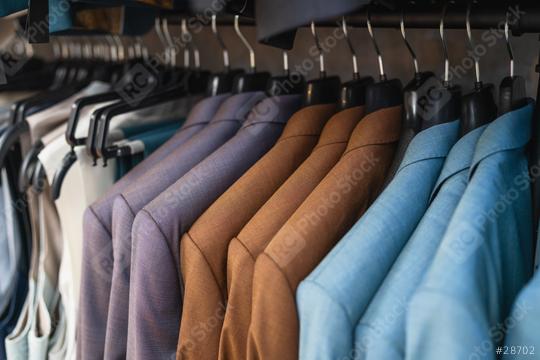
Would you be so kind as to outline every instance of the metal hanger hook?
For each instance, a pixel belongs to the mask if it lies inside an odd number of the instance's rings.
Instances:
[[[289,66],[289,62],[288,53],[286,50],[283,50],[283,67],[284,73],[287,77],[290,73]]]
[[[320,44],[318,36],[316,30],[315,22],[313,20],[311,23],[311,31],[314,39],[315,45],[318,51],[319,55],[319,61],[320,77],[324,77],[326,75],[325,66],[325,60],[323,51]]]
[[[141,56],[146,61],[148,60],[149,56],[148,48],[144,45],[141,37],[140,36],[136,36],[135,39],[136,44],[135,45],[136,52],[138,52],[140,57]]]
[[[170,60],[170,56],[168,46],[166,40],[165,40],[163,31],[161,26],[161,19],[158,17],[156,17],[155,22],[155,30],[161,44],[163,48],[165,57],[164,62],[165,64],[169,64]]]
[[[253,74],[256,70],[256,64],[255,53],[252,46],[251,45],[247,39],[242,33],[240,30],[239,23],[239,15],[235,15],[234,20],[234,28],[236,33],[249,52],[250,60],[250,69]]]
[[[377,54],[378,63],[379,67],[379,72],[380,80],[384,82],[387,78],[384,69],[383,61],[382,56],[374,35],[373,29],[371,23],[371,19],[370,8],[368,5],[366,20],[368,31]]]
[[[504,31],[507,48],[510,60],[510,77],[514,78],[514,58],[512,46],[510,42],[509,29],[509,19],[510,13],[507,8],[505,19]]]
[[[412,58],[415,71],[415,75],[419,75],[419,68],[416,54],[406,37],[405,27],[404,20],[405,11],[402,9],[401,13],[400,24],[400,29],[402,37],[407,48],[410,53]]]
[[[187,24],[187,20],[188,19],[184,18],[181,21],[181,26],[182,36],[186,38],[188,40],[187,44],[187,48],[192,50],[193,51],[194,61],[194,65],[196,69],[200,69],[200,55],[198,47],[194,44],[193,40],[193,36],[189,30]],[[187,55],[189,58],[189,51]],[[184,53],[185,58],[186,57],[186,53]],[[189,59],[188,62],[189,64]]]
[[[117,49],[118,60],[121,62],[124,61],[125,57],[125,48],[122,40],[120,36],[116,34],[114,36],[113,34],[113,39],[115,42]]]
[[[357,56],[354,47],[353,47],[351,39],[349,38],[348,29],[345,17],[342,17],[342,30],[346,40],[349,49],[351,53],[353,68],[353,79],[358,79],[359,77],[358,65]]]
[[[480,72],[479,61],[477,57],[478,56],[474,56],[475,46],[474,40],[472,36],[472,34],[470,22],[470,17],[472,1],[469,1],[467,5],[466,18],[466,28],[469,46],[470,46],[470,49],[473,54],[473,58],[475,66],[475,69],[476,83],[479,84],[481,83],[480,78]]]
[[[168,21],[165,17],[163,20],[163,35],[166,42],[171,66],[175,67],[176,65],[176,54],[177,54],[172,37],[169,30]]]
[[[445,36],[444,24],[444,20],[446,15],[447,9],[448,4],[445,2],[443,6],[443,9],[441,14],[441,18],[439,26],[439,31],[443,50],[444,60],[444,77],[443,79],[446,86],[449,82],[449,57],[447,44]]]
[[[83,58],[88,59],[94,59],[95,57],[94,49],[90,38],[86,36],[84,36],[82,37],[83,43]]]
[[[60,59],[62,55],[62,52],[61,47],[56,37],[51,37],[50,42],[52,47],[53,57],[56,59]]]
[[[217,24],[217,18],[216,14],[212,14],[211,19],[211,27],[212,31],[216,38],[219,44],[222,51],[223,57],[223,63],[226,71],[230,71],[230,66],[229,53],[227,48],[221,36],[218,31]]]
[[[112,35],[107,35],[105,38],[108,44],[110,54],[110,58],[112,62],[117,62],[118,60],[118,52],[116,47],[116,43]]]

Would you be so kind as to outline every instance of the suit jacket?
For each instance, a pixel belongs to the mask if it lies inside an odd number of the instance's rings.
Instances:
[[[533,266],[532,240],[533,234],[531,196],[526,146],[531,138],[531,120],[533,116],[534,105],[530,103],[521,108],[505,113],[487,125],[477,142],[468,175],[468,184],[448,224],[430,265],[407,307],[405,355],[411,359],[432,359],[495,358],[494,353],[483,349],[493,349],[503,345],[500,326],[510,330],[518,326],[520,318],[509,317],[512,304],[518,293],[530,277]],[[525,317],[534,316],[524,309]]]
[[[205,98],[194,107],[180,130],[166,143],[116,183],[108,192],[85,211],[83,222],[83,240],[79,311],[77,323],[77,354],[79,359],[102,359],[104,355],[105,333],[109,302],[112,273],[112,238],[111,234],[113,203],[115,197],[141,176],[158,164],[174,149],[182,144],[207,125],[221,104],[227,96]]]
[[[373,201],[381,189],[388,169],[392,161],[401,129],[401,106],[379,110],[364,117],[355,128],[344,154],[340,160],[299,207],[273,238],[264,251],[256,260],[253,281],[252,315],[248,338],[247,351],[248,359],[297,359],[299,331],[295,297],[296,288],[301,280],[307,276]]]
[[[466,188],[468,181],[467,176],[477,142],[487,124],[465,134],[451,149],[434,187],[423,186],[424,180],[418,179],[402,189],[414,187],[433,189],[431,197],[419,195],[415,190],[408,191],[409,206],[401,206],[396,202],[387,213],[395,211],[396,217],[393,222],[407,223],[414,218],[414,227],[399,232],[406,236],[401,239],[386,231],[380,232],[378,246],[381,256],[375,255],[373,251],[363,253],[371,253],[373,257],[380,259],[379,271],[356,273],[356,279],[366,277],[373,279],[366,285],[366,292],[370,292],[369,302],[359,301],[359,306],[347,307],[353,315],[358,313],[358,317],[349,317],[349,321],[355,325],[354,334],[354,345],[349,348],[347,352],[355,348],[363,359],[394,358],[405,358],[405,322],[407,311],[395,311],[395,309],[403,309],[403,305],[408,303],[429,267],[454,211]],[[438,145],[422,146],[426,149],[436,149],[446,141],[438,141],[433,131],[449,124],[445,124],[433,127],[418,134],[417,139],[427,132],[432,132],[430,141],[437,141]],[[359,256],[355,256],[355,261],[364,265],[366,269],[374,268]],[[381,326],[379,320],[385,317],[393,312],[392,320]],[[430,205],[418,210],[419,203]],[[371,239],[367,236],[362,239],[365,243],[369,243]],[[454,140],[458,134],[458,125],[454,130]],[[367,299],[364,295],[357,293],[359,298]],[[375,225],[375,221],[372,219],[365,224],[370,222]],[[424,172],[417,170],[417,176]],[[386,228],[396,227],[389,224]],[[366,250],[363,246],[357,248]],[[378,331],[373,331],[375,325]],[[356,292],[350,291],[351,296]],[[360,307],[364,311],[357,311]]]
[[[336,113],[326,124],[316,146],[310,155],[257,212],[234,238],[229,243],[227,259],[227,290],[228,294],[227,307],[220,339],[219,358],[224,360],[237,358],[246,359],[246,350],[247,336],[251,315],[251,299],[253,270],[256,258],[264,249],[273,236],[330,170],[337,162],[345,150],[352,131],[363,115],[363,107],[356,107]]]
[[[135,215],[147,204],[233,136],[241,126],[253,105],[265,96],[259,91],[231,96],[223,102],[207,126],[178,147],[143,176],[126,189],[114,199],[113,210],[112,233],[113,259],[112,280],[106,332],[105,351],[105,358],[125,358],[126,354],[128,319],[130,271],[131,263],[131,231]]]
[[[335,108],[335,104],[310,106],[296,112],[287,123],[282,135],[271,149],[202,214],[180,241],[181,270],[185,289],[180,334],[178,341],[177,357],[184,359],[214,359],[218,358],[219,338],[223,316],[216,317],[216,325],[207,331],[203,341],[197,341],[192,332],[197,326],[213,316],[218,311],[224,312],[226,297],[226,265],[228,244],[231,239],[275,191],[295,170],[308,156],[317,142],[325,123],[331,116]]]
[[[200,163],[167,189],[136,215],[132,230],[132,246],[127,357],[130,359],[167,358],[173,357],[176,351],[182,305],[183,284],[180,276],[179,249],[180,238],[200,215],[230,186],[273,146],[281,133],[286,122],[300,105],[300,97],[294,94],[266,99],[253,108],[246,122],[234,137]]]
[[[316,355],[326,358],[346,358],[353,350],[353,337],[342,334],[353,334],[355,327],[403,246],[407,241],[428,207],[430,194],[436,182],[449,150],[458,137],[460,123],[456,121],[432,127],[419,133],[411,142],[397,174],[367,211],[307,277],[300,284],[296,293],[296,300],[300,324],[300,359],[309,359]],[[362,286],[358,286],[358,279],[362,279]]]

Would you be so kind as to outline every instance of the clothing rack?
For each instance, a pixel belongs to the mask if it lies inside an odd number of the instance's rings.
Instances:
[[[9,76],[0,96],[0,156],[0,183],[0,250],[0,270],[10,266],[8,296],[0,280],[0,360],[34,357],[38,353],[57,358],[91,360],[95,358],[244,359],[390,357],[396,348],[409,359],[467,358],[480,349],[486,356],[534,350],[540,315],[534,297],[540,293],[540,273],[529,271],[540,262],[540,105],[540,0],[230,0],[219,14],[194,10],[211,0],[65,0],[73,8],[63,13],[73,24],[47,28],[37,42],[50,42],[50,49],[26,48],[21,68]],[[49,4],[64,0],[38,0],[19,21],[13,41],[32,40],[32,32],[49,12]],[[496,57],[489,51],[486,76],[481,79],[475,42],[487,44],[486,35],[499,37]],[[379,73],[373,72],[374,54],[355,50],[351,40],[371,41],[379,60]],[[460,58],[472,64],[457,79],[449,61]],[[510,34],[519,38],[519,63],[515,76]],[[333,38],[348,43],[350,55],[326,45]],[[409,59],[398,47],[400,33],[415,65],[413,78]],[[386,78],[382,54],[388,54],[392,78]],[[538,79],[536,103],[530,103],[531,89]],[[276,51],[293,48],[278,64]],[[536,310],[518,319],[524,304]],[[497,340],[489,330],[503,324]],[[446,39],[442,28],[455,30]],[[380,30],[381,48],[373,34]],[[444,55],[445,77],[439,74]],[[44,341],[33,342],[34,332]],[[412,29],[409,44],[405,28]]]
[[[494,29],[500,31],[504,30],[504,24],[507,12],[509,17],[508,21],[510,30],[513,36],[518,36],[528,33],[540,33],[540,4],[524,4],[509,6],[495,5],[473,7],[470,17],[470,24],[472,29]],[[441,17],[440,6],[424,6],[409,6],[401,11],[388,9],[378,6],[369,9],[370,22],[374,28],[392,28],[399,29],[402,16],[406,28],[427,29],[439,29]],[[533,126],[533,135],[529,148],[529,166],[532,184],[531,185],[534,222],[533,232],[537,238],[540,211],[540,183],[537,178],[539,170],[535,168],[536,164],[540,164],[540,140],[538,136],[540,132],[540,106],[536,102]],[[466,7],[461,5],[448,6],[443,25],[448,29],[465,29],[465,21]],[[367,27],[368,10],[364,10],[346,17],[347,23],[350,27]],[[317,27],[333,27],[340,26],[341,18],[317,22]],[[232,26],[234,17],[230,15],[218,16],[218,23],[222,26]],[[179,24],[182,18],[190,17],[183,15],[166,14],[172,24]],[[240,17],[240,24],[246,26],[256,26],[255,20],[248,17]],[[540,63],[536,67],[536,71],[539,75],[539,80],[537,94],[537,99],[540,99]],[[533,248],[533,254],[537,250]],[[537,246],[533,242],[533,247]]]

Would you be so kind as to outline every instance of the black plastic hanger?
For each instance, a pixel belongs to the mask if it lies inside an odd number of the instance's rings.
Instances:
[[[34,171],[37,167],[39,161],[38,156],[43,148],[41,141],[37,141],[32,147],[29,152],[25,155],[22,163],[20,169],[18,181],[18,187],[21,192],[26,191],[35,177]],[[105,64],[101,63],[92,64],[92,61],[89,61],[94,55],[91,48],[86,54],[84,44],[79,44],[80,68],[86,68],[86,70],[80,72],[81,76],[75,76],[75,84],[86,84],[90,79],[95,80],[99,73],[96,69]],[[79,113],[83,105],[87,105],[110,99],[118,99],[118,92],[102,94],[91,97],[91,101],[88,101],[88,97],[84,98],[76,104],[68,122],[71,126],[66,133],[66,137],[70,140],[75,140],[75,134],[76,126],[78,121]],[[120,53],[120,47],[116,50]],[[120,46],[123,46],[119,40]]]
[[[367,86],[374,83],[374,79],[370,76],[366,77],[360,77],[358,67],[357,56],[351,41],[348,35],[348,30],[345,16],[342,19],[342,29],[348,46],[351,53],[353,68],[353,79],[342,84],[340,93],[339,108],[342,110],[357,106],[361,106],[365,104],[365,98]]]
[[[432,106],[430,96],[430,88],[438,82],[433,72],[421,72],[419,69],[418,61],[414,50],[407,39],[405,30],[404,11],[401,11],[400,30],[403,40],[412,58],[414,69],[414,75],[410,82],[406,84],[403,90],[403,99],[404,103],[403,112],[403,130],[410,129],[414,135],[422,130],[425,117],[429,116]]]
[[[29,131],[29,126],[25,119],[30,114],[49,107],[65,99],[80,90],[83,84],[76,84],[76,85],[53,91],[38,94],[28,99],[17,102],[12,105],[12,117],[11,121],[12,125],[0,135],[0,167],[4,164],[6,157],[10,150],[19,140],[21,136]]]
[[[425,122],[424,119],[428,109],[426,107],[430,105],[424,103],[429,92],[428,87],[433,83],[438,83],[432,72],[420,72],[416,55],[411,45],[408,41],[406,35],[404,21],[404,12],[402,11],[401,15],[400,26],[401,34],[404,42],[411,56],[414,68],[414,75],[412,80],[407,84],[403,90],[403,100],[402,125],[401,134],[396,151],[385,181],[385,186],[391,182],[399,168],[410,144],[413,139],[422,129]]]
[[[239,16],[235,14],[234,21],[234,28],[236,33],[249,52],[250,60],[250,70],[246,73],[236,75],[233,81],[233,85],[232,92],[235,94],[254,91],[265,91],[270,75],[268,72],[256,72],[255,52],[249,42],[240,30],[239,23]]]
[[[509,38],[509,11],[506,11],[505,25],[504,29],[506,42],[510,60],[510,75],[504,78],[501,82],[499,89],[499,114],[503,114],[524,106],[527,102],[525,79],[518,75],[514,75],[514,59],[512,47]]]
[[[223,59],[224,71],[211,74],[208,82],[206,94],[208,96],[215,96],[224,93],[231,92],[233,88],[234,79],[237,75],[245,73],[242,69],[230,69],[229,53],[218,31],[217,24],[217,18],[214,13],[211,17],[211,28],[213,33],[217,40],[222,52]]]
[[[118,147],[114,146],[109,146],[108,142],[109,126],[112,119],[117,116],[126,113],[158,105],[166,102],[175,100],[187,95],[187,92],[182,93],[176,88],[147,97],[135,106],[127,103],[114,104],[106,107],[100,111],[99,117],[96,115],[97,123],[97,127],[94,134],[88,136],[91,143],[91,152],[92,156],[102,158],[104,167],[107,165],[107,159],[114,157],[119,153]]]
[[[381,109],[395,106],[403,104],[403,100],[402,85],[400,79],[394,79],[388,80],[385,73],[381,54],[373,33],[370,16],[370,9],[368,5],[367,13],[367,17],[366,21],[368,30],[378,58],[379,72],[380,81],[368,86],[366,90],[366,98],[365,113],[366,115]]]
[[[494,120],[497,115],[497,107],[494,98],[493,90],[494,88],[492,84],[485,84],[480,80],[479,63],[478,59],[474,57],[476,79],[474,85],[474,90],[470,93],[464,96],[462,100],[461,120],[462,122],[460,132],[462,136],[473,130]],[[468,42],[471,49],[475,48],[470,25],[471,2],[469,2],[467,7],[466,18],[466,26]]]
[[[76,154],[74,150],[75,146],[80,146],[86,143],[88,136],[81,138],[77,138],[76,134],[82,109],[88,106],[118,100],[120,100],[120,94],[118,90],[87,96],[77,99],[74,103],[67,123],[66,140],[72,149],[64,157],[60,168],[54,174],[51,185],[51,195],[54,201],[60,196],[61,187],[66,174],[77,159]],[[97,54],[90,50],[91,61],[93,64],[92,78],[95,80],[103,80],[113,83],[117,83],[119,79],[129,74],[129,70],[136,64],[142,62],[139,60],[145,60],[143,53],[141,41],[137,38],[136,45],[130,50],[133,50],[133,55],[125,64],[121,64],[115,57],[115,52],[117,57],[120,49],[113,49],[110,42],[108,47],[109,51],[105,53],[108,57],[98,58],[104,54]],[[96,124],[95,118],[91,118],[91,126],[88,128],[95,132],[94,128]],[[113,46],[117,46],[117,42],[113,42]],[[152,76],[149,71],[147,75]]]
[[[188,41],[185,48],[184,57],[184,65],[185,69],[182,69],[182,77],[178,83],[155,92],[151,94],[138,103],[134,104],[120,103],[109,106],[94,118],[96,122],[93,124],[92,133],[87,142],[87,147],[94,158],[99,157],[103,159],[104,166],[106,166],[108,158],[115,157],[123,151],[114,146],[109,146],[108,141],[109,125],[112,118],[119,115],[141,109],[147,108],[184,97],[193,94],[197,94],[204,93],[207,89],[210,73],[206,71],[201,70],[198,48],[190,41]],[[164,44],[171,52],[169,55],[169,65],[175,66],[176,62],[176,55],[166,20],[164,20],[163,25],[164,26],[163,33]],[[181,20],[182,38],[193,39],[187,28],[187,21],[185,18]],[[189,69],[189,49],[194,53],[194,69]]]
[[[182,95],[188,87],[187,72],[176,67],[176,54],[168,29],[167,19],[155,18],[155,31],[161,43],[163,52],[165,55],[165,64],[160,64],[151,68],[143,75],[149,76],[143,81],[153,81],[155,84],[151,92],[144,97],[139,99],[136,95],[132,98],[128,99],[124,97],[118,99],[118,101],[95,110],[91,115],[87,137],[78,141],[79,143],[84,141],[88,153],[93,159],[94,165],[97,164],[100,128],[101,115],[118,106],[118,111],[125,109],[121,113],[131,112],[144,107],[145,101],[151,101],[156,104],[160,102],[158,97],[164,92],[164,89],[181,88],[178,92]],[[114,95],[110,94],[103,94],[95,100],[98,102],[113,100]],[[67,156],[65,165],[66,167],[72,165],[72,158]],[[124,75],[123,79],[128,86],[131,80]],[[113,42],[109,44],[111,50],[116,48],[117,44]],[[170,96],[163,96],[161,102],[169,101]],[[60,182],[63,177],[59,177]],[[90,102],[94,101],[90,98]]]
[[[422,125],[421,129],[423,130],[432,126],[456,120],[460,117],[461,107],[461,87],[456,85],[452,86],[449,80],[449,57],[444,29],[444,21],[447,10],[447,3],[445,3],[442,11],[439,29],[444,58],[444,76],[442,81],[434,78],[425,89],[422,100],[419,104],[424,113]]]
[[[290,75],[288,64],[288,55],[286,50],[283,50],[283,67],[284,75],[272,76],[268,81],[266,91],[267,95],[272,96],[284,95],[297,94],[302,94],[305,90],[305,81],[304,77],[300,74],[294,77]]]
[[[339,99],[341,82],[339,76],[326,76],[324,57],[324,54],[320,45],[319,39],[316,32],[315,24],[312,20],[311,25],[311,31],[314,38],[315,44],[319,54],[319,78],[307,81],[306,88],[304,95],[304,106],[322,104],[327,104],[336,103]]]
[[[39,161],[38,156],[41,151],[44,147],[44,145],[40,139],[37,142],[33,144],[31,148],[28,152],[24,157],[20,168],[18,180],[18,190],[22,193],[26,191],[31,185],[32,179],[36,165]]]
[[[199,74],[190,69],[190,50],[192,50],[191,40],[184,44],[184,62],[183,67],[177,65],[177,54],[176,47],[170,33],[167,18],[162,18],[162,29],[157,22],[156,25],[156,31],[165,49],[165,54],[167,54],[167,61],[158,67],[157,75],[159,80],[159,88],[164,89],[181,85],[188,87],[192,84],[188,80],[193,77],[196,78]],[[192,39],[187,29],[187,21],[184,17],[181,21],[181,39]],[[194,48],[194,62],[198,63],[198,49]],[[198,67],[196,63],[196,67],[198,71]]]

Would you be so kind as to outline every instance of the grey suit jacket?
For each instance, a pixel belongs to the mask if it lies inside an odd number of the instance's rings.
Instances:
[[[104,355],[105,333],[108,310],[113,261],[111,235],[113,202],[115,197],[141,176],[158,164],[176,148],[184,143],[208,124],[219,107],[229,95],[222,95],[201,100],[192,109],[182,127],[175,135],[151,155],[118,181],[105,195],[86,210],[83,222],[83,252],[82,261],[80,299],[77,323],[77,358],[82,359],[102,359]]]
[[[175,358],[182,304],[182,287],[179,264],[179,241],[182,234],[186,232],[199,215],[263,155],[271,148],[280,135],[287,120],[300,106],[301,100],[299,95],[286,95],[266,99],[257,105],[251,112],[246,122],[235,136],[168,188],[139,212],[135,218],[132,229],[132,243],[127,358],[132,359],[165,358]]]
[[[209,124],[185,143],[178,147],[143,176],[133,183],[115,199],[113,207],[112,235],[113,255],[112,282],[109,303],[109,308],[105,341],[105,359],[111,359],[125,358],[126,352],[128,317],[131,243],[131,230],[135,216],[143,207],[197,164],[235,135],[238,130],[255,104],[266,96],[261,92],[251,92],[232,96],[223,102]]]

